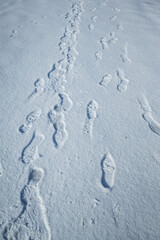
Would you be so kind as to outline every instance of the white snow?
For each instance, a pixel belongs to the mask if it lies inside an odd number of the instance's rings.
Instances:
[[[159,48],[160,34],[160,2],[156,0],[93,0],[26,0],[0,0],[0,7],[0,121],[0,239],[17,240],[65,240],[96,240],[139,239],[160,240],[160,234],[160,132],[160,69],[159,65],[160,59]]]

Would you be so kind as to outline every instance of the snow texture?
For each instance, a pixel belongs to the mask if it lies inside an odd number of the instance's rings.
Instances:
[[[0,0],[0,27],[1,31],[0,44],[0,164],[0,239],[5,240],[115,240],[119,239],[144,240],[160,240],[160,151],[159,147],[160,139],[160,83],[159,79],[160,73],[159,63],[160,59],[159,49],[160,31],[160,1],[154,0],[92,0],[6,0]]]

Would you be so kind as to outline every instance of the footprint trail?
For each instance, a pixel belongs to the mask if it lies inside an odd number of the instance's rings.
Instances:
[[[66,23],[64,28],[64,32],[62,36],[58,45],[61,54],[61,58],[54,64],[51,70],[48,74],[48,78],[44,80],[43,78],[38,79],[34,84],[35,88],[28,98],[29,101],[33,97],[39,96],[40,98],[43,93],[47,98],[54,95],[58,95],[60,99],[61,103],[54,106],[54,110],[58,116],[62,116],[71,109],[73,104],[71,100],[67,94],[66,95],[65,86],[67,84],[66,75],[71,71],[75,64],[78,54],[76,47],[78,42],[77,37],[80,31],[79,27],[81,20],[81,16],[84,10],[84,2],[82,0],[78,1],[74,1],[70,9],[65,16]],[[64,121],[60,121],[61,127],[57,119],[54,124],[55,134],[53,138],[54,142],[57,147],[63,142],[64,143],[67,138],[67,133],[65,127],[65,118],[61,117]],[[26,123],[21,126],[19,130],[22,133],[24,133],[30,129],[34,121],[30,124],[26,117]],[[44,102],[44,106],[41,107],[47,107]],[[92,27],[90,24],[90,28],[92,31]],[[48,113],[50,110],[48,108]]]

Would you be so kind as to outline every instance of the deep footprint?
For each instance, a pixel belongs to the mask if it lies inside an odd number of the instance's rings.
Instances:
[[[62,93],[60,94],[59,95],[59,96],[61,100],[62,109],[65,111],[70,111],[72,107],[73,104],[71,99],[70,99],[68,94],[66,93]]]
[[[60,112],[56,112],[54,109],[53,111],[51,110],[48,114],[49,119],[53,126],[55,130],[54,134],[53,135],[53,142],[56,148],[62,147],[67,139],[68,135],[66,130],[66,126],[64,120],[64,114]]]
[[[51,238],[51,233],[46,216],[44,204],[39,192],[39,182],[42,180],[43,176],[43,170],[39,168],[33,168],[35,169],[31,169],[31,172],[29,176],[28,182],[23,189],[21,193],[21,200],[23,207],[21,212],[18,216],[18,217],[9,222],[7,226],[5,228],[3,232],[3,235],[4,239],[23,240],[27,239],[42,240],[50,240]]]
[[[112,189],[114,185],[115,173],[116,169],[116,165],[114,160],[111,154],[110,153],[106,153],[108,154],[105,154],[101,162],[102,175],[101,182],[104,188],[111,189]]]
[[[23,163],[28,164],[30,164],[39,157],[38,151],[38,147],[41,145],[45,138],[43,134],[40,134],[34,133],[30,141],[27,145],[23,150],[21,155],[21,159]]]

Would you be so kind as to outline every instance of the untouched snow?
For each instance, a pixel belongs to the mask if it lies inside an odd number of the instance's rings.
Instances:
[[[104,240],[109,239],[156,240],[160,239],[160,125],[160,70],[159,66],[160,58],[159,44],[160,36],[160,2],[156,0],[89,0],[33,0],[0,0],[0,27],[1,31],[0,44],[0,101],[1,105],[0,118],[0,239],[37,240],[72,240]]]

